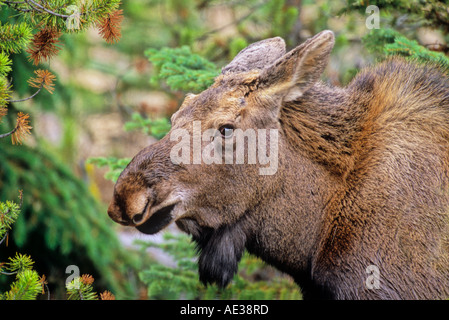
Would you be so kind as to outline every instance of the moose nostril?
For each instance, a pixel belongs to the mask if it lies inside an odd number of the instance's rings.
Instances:
[[[132,223],[136,226],[138,226],[142,224],[147,220],[149,213],[150,201],[148,201],[143,209],[141,213],[135,214],[131,219]]]
[[[141,222],[144,216],[143,214],[136,214],[132,219],[133,223],[137,225],[138,224]]]

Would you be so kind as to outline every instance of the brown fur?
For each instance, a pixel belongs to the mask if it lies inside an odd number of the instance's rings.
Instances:
[[[440,299],[449,297],[449,77],[436,66],[415,64],[396,58],[360,72],[346,88],[331,88],[318,81],[333,46],[333,34],[326,30],[288,53],[281,46],[279,38],[258,43],[235,58],[211,88],[196,96],[189,96],[180,109],[172,118],[173,130],[183,128],[192,133],[192,121],[200,119],[203,130],[233,123],[235,128],[266,128],[279,129],[279,168],[273,176],[258,175],[259,165],[246,164],[240,165],[173,164],[168,155],[175,142],[167,137],[140,152],[119,177],[108,213],[116,222],[134,226],[147,233],[157,232],[174,219],[182,230],[191,234],[198,245],[200,279],[205,283],[215,282],[223,286],[229,284],[245,249],[292,276],[302,289],[305,298],[360,299]],[[380,272],[380,289],[366,288],[366,267],[376,265]],[[258,51],[262,55],[273,55],[273,64],[248,66]]]

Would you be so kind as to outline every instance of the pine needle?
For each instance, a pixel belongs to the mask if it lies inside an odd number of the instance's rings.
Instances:
[[[32,87],[39,88],[42,86],[50,93],[52,94],[54,90],[54,86],[53,82],[56,77],[50,72],[47,70],[37,70],[33,72],[36,74],[36,78],[31,78],[28,80],[28,84]]]
[[[34,65],[38,65],[40,62],[47,61],[54,56],[56,56],[60,49],[59,42],[59,37],[61,36],[61,32],[55,28],[46,27],[35,34],[27,51],[30,54],[29,61],[32,61]]]
[[[93,281],[94,283],[94,279],[91,275],[87,274],[83,274],[81,277],[80,281],[84,284],[87,285],[92,285]]]
[[[103,300],[115,300],[115,296],[109,291],[108,290],[104,291],[104,292],[100,294],[100,299]]]
[[[27,135],[29,135],[32,128],[29,124],[29,115],[21,112],[19,112],[18,115],[16,124],[15,131],[11,134],[12,144],[22,144],[22,142],[26,136]]]
[[[99,32],[101,36],[105,39],[107,43],[114,43],[119,41],[121,36],[121,23],[123,19],[123,10],[116,10],[108,15],[107,17],[101,20],[98,24]]]

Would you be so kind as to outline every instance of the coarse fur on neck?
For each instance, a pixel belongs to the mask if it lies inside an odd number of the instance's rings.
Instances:
[[[345,88],[331,87],[319,82],[312,87],[299,99],[284,104],[280,112],[280,121],[286,138],[292,146],[324,166],[332,173],[346,178],[349,174],[365,166],[365,160],[369,160],[369,153],[375,149],[379,139],[371,139],[376,135],[380,135],[393,126],[402,126],[405,120],[419,123],[421,119],[427,123],[432,118],[442,137],[449,135],[449,128],[445,127],[441,111],[434,108],[439,105],[445,105],[449,117],[449,84],[441,81],[443,70],[434,65],[425,65],[411,64],[399,58],[392,58],[374,67],[366,69],[355,77],[353,81]]]

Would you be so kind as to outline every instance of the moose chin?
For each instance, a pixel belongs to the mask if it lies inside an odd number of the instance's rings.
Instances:
[[[257,42],[244,49],[224,68],[211,87],[197,95],[189,94],[171,119],[172,127],[166,137],[140,151],[121,174],[116,184],[108,213],[114,221],[149,234],[157,233],[173,222],[183,231],[191,234],[198,247],[199,277],[202,282],[227,286],[237,271],[239,261],[246,250],[293,277],[307,299],[443,299],[449,297],[449,77],[438,65],[409,62],[397,57],[364,69],[344,88],[330,86],[319,81],[334,46],[334,33],[324,30],[287,53],[284,40],[278,37]],[[260,174],[266,165],[253,155],[269,154],[276,151],[276,170],[268,174]],[[178,132],[193,138],[194,122],[200,131],[214,130],[206,139],[181,141]],[[368,285],[368,270],[376,270],[376,286]],[[249,134],[240,141],[237,132],[257,132],[254,141]],[[242,161],[226,161],[229,155]],[[206,162],[205,154],[216,160]],[[195,161],[195,151],[203,155]],[[267,148],[262,152],[259,147],[261,142]],[[276,132],[275,136],[261,133]]]

